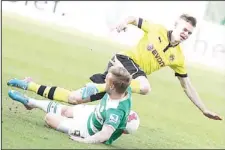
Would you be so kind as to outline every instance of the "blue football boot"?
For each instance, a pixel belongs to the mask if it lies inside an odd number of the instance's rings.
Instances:
[[[25,80],[14,79],[12,79],[8,81],[7,84],[9,86],[17,87],[24,90],[27,90],[28,86],[29,81],[28,83],[28,81],[24,79]]]
[[[14,90],[10,90],[8,93],[9,97],[14,100],[19,102],[25,105],[27,105],[28,101],[29,103],[29,98],[24,96],[23,94],[19,92]]]

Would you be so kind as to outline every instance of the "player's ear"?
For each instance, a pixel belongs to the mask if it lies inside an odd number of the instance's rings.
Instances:
[[[114,90],[114,84],[110,84],[110,90]]]
[[[109,89],[112,90],[113,90],[114,87],[112,79],[109,79],[108,81]]]

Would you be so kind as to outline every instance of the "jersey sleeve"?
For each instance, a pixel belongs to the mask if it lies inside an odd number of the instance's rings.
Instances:
[[[175,72],[175,76],[183,77],[187,77],[188,75],[187,76],[187,71],[185,66],[184,61],[176,65],[170,66]]]
[[[106,124],[111,126],[115,129],[117,129],[120,124],[122,119],[123,119],[124,115],[125,115],[123,111],[116,109],[111,109],[113,108],[109,109],[108,109],[106,113],[106,119],[104,123],[104,125]]]
[[[143,20],[142,18],[139,18],[138,23],[138,28],[142,29],[144,32],[148,32],[154,27],[153,23],[148,22],[147,20]]]

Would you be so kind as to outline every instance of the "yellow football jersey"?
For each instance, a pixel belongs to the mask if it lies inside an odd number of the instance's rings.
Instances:
[[[138,27],[142,29],[144,31],[144,35],[141,39],[136,47],[120,52],[120,54],[125,55],[133,59],[134,62],[138,64],[143,71],[148,75],[166,66],[170,67],[174,70],[176,75],[181,76],[186,78],[187,74],[184,61],[184,56],[180,46],[181,45],[171,46],[169,42],[171,35],[172,32],[167,30],[164,26],[158,24],[154,24],[140,18],[139,20]]]

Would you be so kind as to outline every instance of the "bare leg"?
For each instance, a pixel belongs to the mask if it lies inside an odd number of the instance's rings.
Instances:
[[[52,128],[65,133],[69,134],[70,131],[72,127],[73,123],[73,119],[62,116],[57,115],[52,113],[47,113],[44,120],[45,120],[46,124],[50,126]]]

